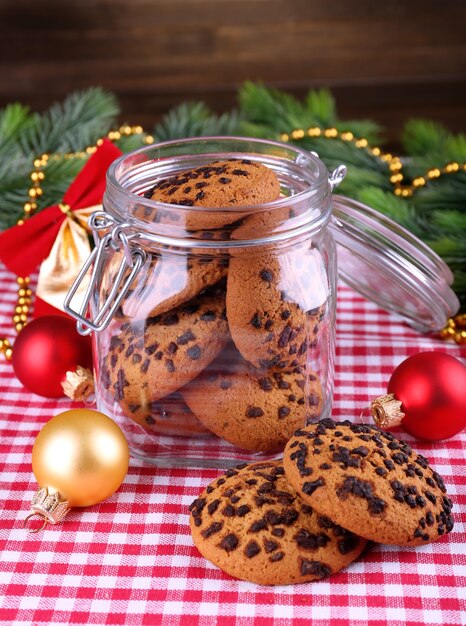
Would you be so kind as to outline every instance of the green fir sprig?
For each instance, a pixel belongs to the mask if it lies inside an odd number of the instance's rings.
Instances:
[[[369,148],[382,145],[382,129],[371,120],[343,120],[339,118],[333,95],[327,90],[312,90],[302,101],[287,93],[248,81],[238,91],[238,109],[218,115],[201,102],[184,103],[169,111],[153,129],[154,141],[210,135],[238,135],[276,139],[287,133],[291,141],[305,149],[317,152],[330,170],[343,163],[348,167],[348,175],[339,188],[339,192],[370,205],[407,228],[433,248],[451,267],[455,276],[454,289],[466,309],[466,173],[462,171],[431,180],[408,198],[394,196],[388,164],[372,152]],[[34,158],[43,153],[53,153],[44,170],[43,194],[37,201],[38,211],[59,201],[87,158],[82,155],[64,158],[63,153],[79,153],[116,127],[119,109],[115,96],[98,87],[72,94],[60,104],[56,104],[43,114],[34,113],[19,103],[11,104],[0,112],[0,230],[12,226],[22,217],[24,204],[27,200]],[[434,167],[442,168],[449,162],[466,163],[466,134],[453,134],[440,124],[428,120],[412,119],[400,133],[403,149],[403,184],[408,184]],[[370,147],[362,149],[350,141],[343,141],[339,138],[314,137],[292,138],[292,130],[311,127],[332,128],[367,139]],[[120,138],[117,144],[125,153],[143,144],[144,134]]]

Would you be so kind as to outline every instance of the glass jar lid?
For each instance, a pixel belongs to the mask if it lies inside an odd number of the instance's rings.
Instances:
[[[396,314],[421,333],[438,331],[446,325],[447,319],[459,310],[459,301],[452,289],[453,275],[446,263],[429,247],[407,230],[386,216],[355,200],[339,195],[333,195],[333,211],[330,228],[337,245],[339,277],[358,292],[384,309]]]

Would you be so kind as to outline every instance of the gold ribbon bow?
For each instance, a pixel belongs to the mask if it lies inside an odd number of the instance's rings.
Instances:
[[[70,287],[90,253],[88,218],[94,212],[102,209],[101,205],[71,211],[68,205],[60,204],[59,207],[65,215],[64,219],[48,257],[41,263],[36,293],[41,299],[58,309],[63,310],[64,299]],[[80,306],[89,282],[89,275],[82,282],[73,301],[76,306]]]

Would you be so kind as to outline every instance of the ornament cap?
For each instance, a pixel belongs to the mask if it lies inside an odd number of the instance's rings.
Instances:
[[[45,528],[47,523],[54,524],[61,522],[70,510],[68,501],[62,499],[57,491],[49,495],[47,487],[42,487],[33,496],[31,504],[31,513],[24,519],[24,525],[30,533],[34,533],[39,532]],[[29,520],[34,517],[42,518],[43,522],[39,528],[31,528],[28,524]]]
[[[372,416],[377,426],[383,429],[390,428],[400,425],[405,415],[401,409],[402,403],[401,401],[397,400],[395,394],[387,394],[382,396],[381,396],[372,401],[370,407]]]
[[[95,389],[94,384],[94,378],[90,369],[81,366],[77,366],[76,370],[67,371],[65,379],[61,384],[65,395],[75,401],[89,401],[90,397],[94,394]]]

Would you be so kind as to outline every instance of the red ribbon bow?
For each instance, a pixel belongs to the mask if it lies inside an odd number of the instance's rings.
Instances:
[[[33,272],[48,256],[56,239],[61,226],[66,217],[65,211],[58,205],[52,205],[26,220],[23,224],[14,226],[0,234],[0,258],[9,270],[19,276],[26,276]],[[100,204],[104,194],[106,182],[106,172],[111,163],[123,153],[108,140],[104,140],[102,144],[90,158],[71,184],[63,197],[63,202],[72,212],[81,209]],[[37,299],[35,309],[35,317],[43,314],[58,313],[56,309]]]

